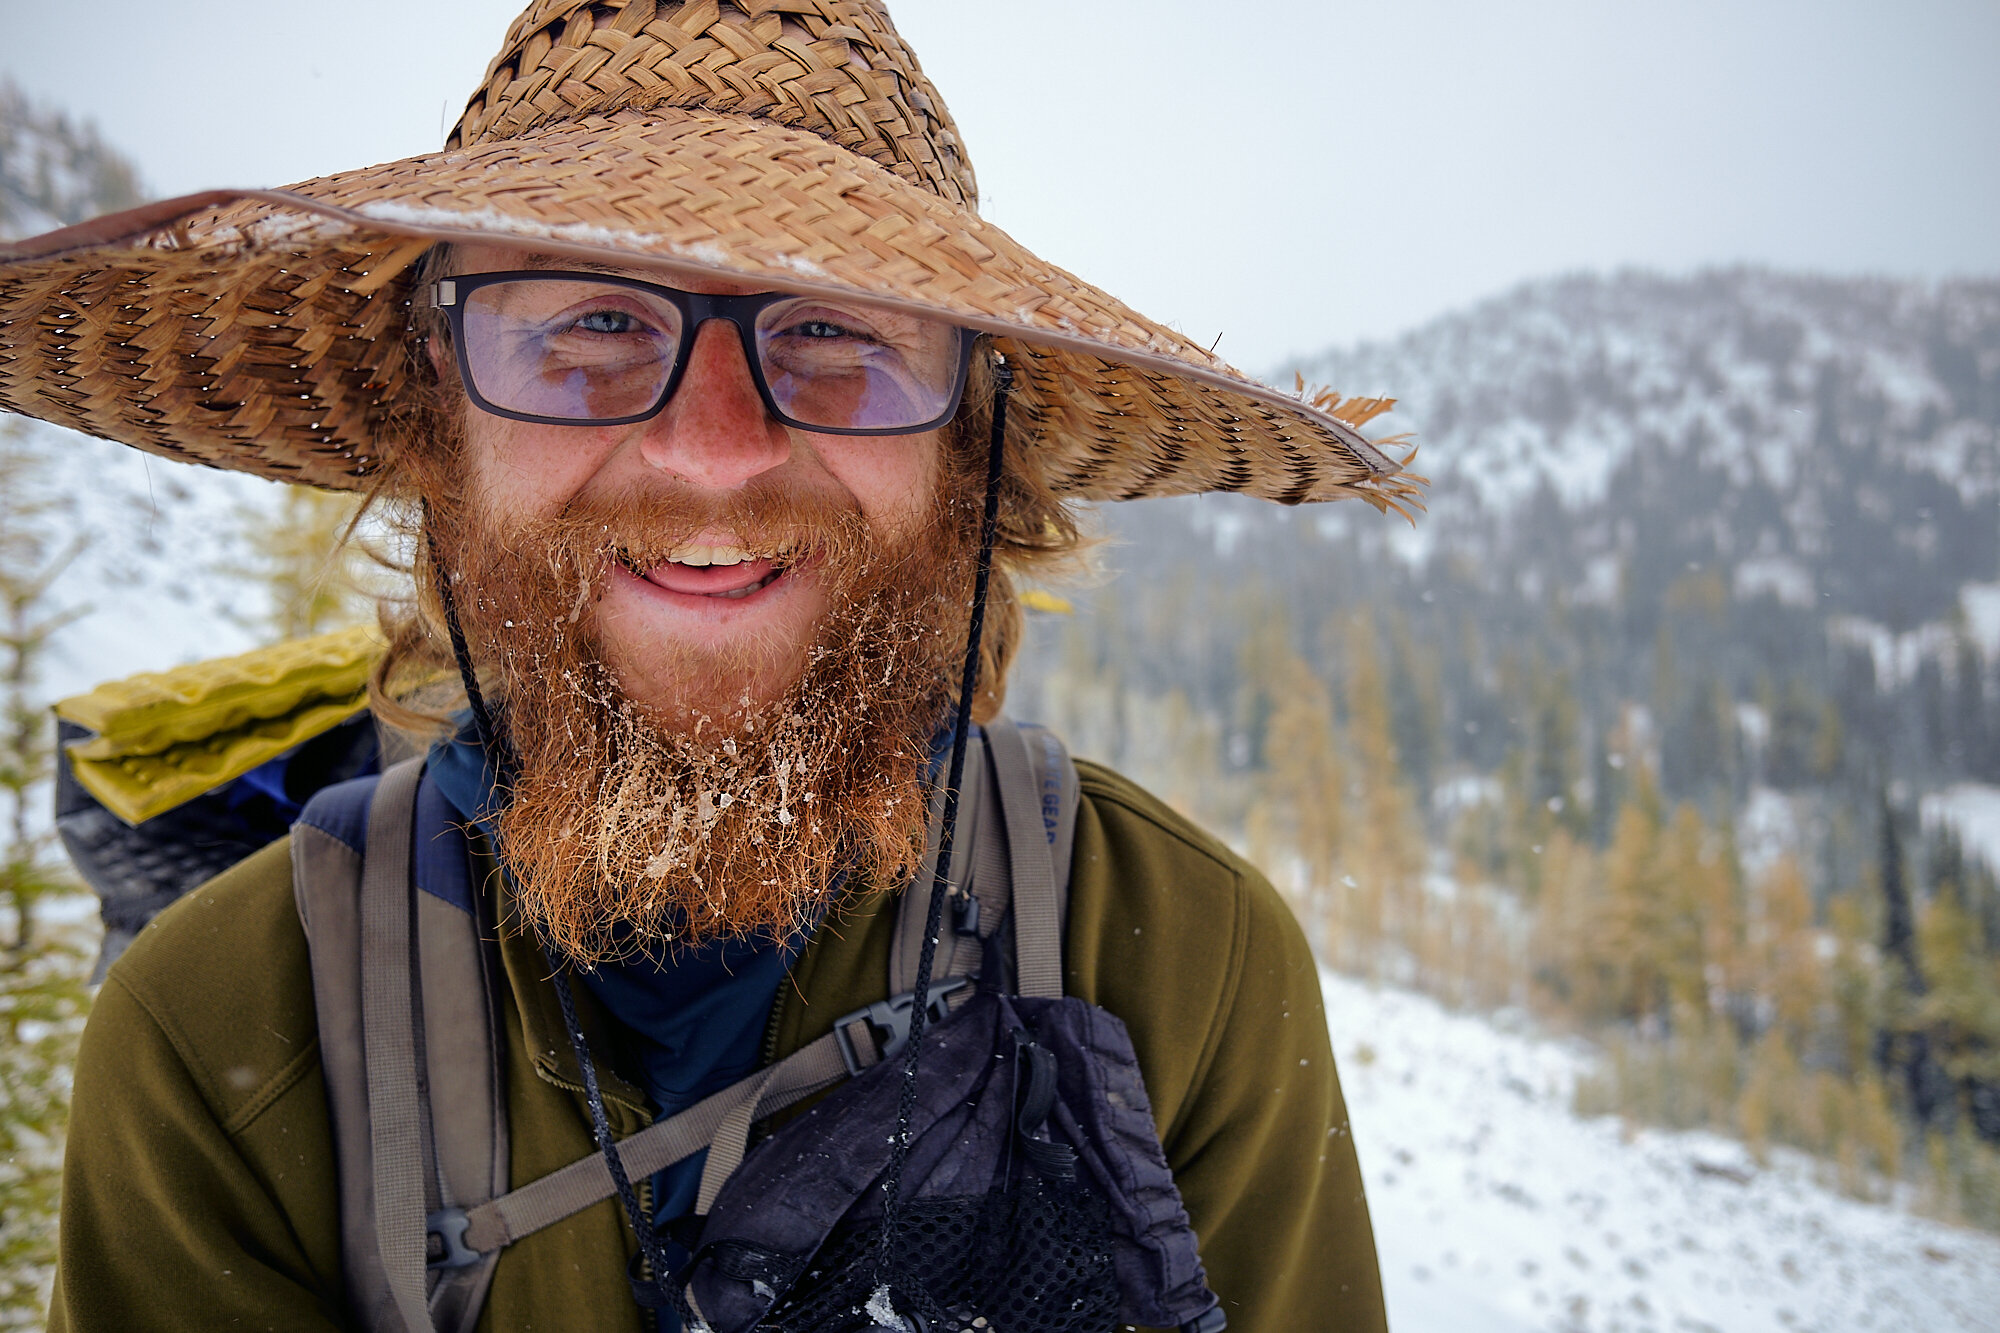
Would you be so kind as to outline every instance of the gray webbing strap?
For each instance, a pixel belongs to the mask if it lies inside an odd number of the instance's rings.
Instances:
[[[751,1128],[758,1115],[765,1090],[777,1068],[774,1064],[736,1086],[743,1090],[737,1104],[727,1112],[713,1135],[699,1184],[695,1212],[698,1216],[706,1216],[723,1184],[740,1164],[746,1151]]]
[[[1022,994],[1060,996],[1061,935],[1079,792],[1076,769],[1061,741],[1042,727],[1022,727],[1002,717],[981,725],[983,735],[972,737],[963,783],[952,893],[977,899],[981,921],[978,937],[951,930],[941,943],[938,966],[943,977],[976,976],[983,960],[983,941],[1012,910],[1024,918],[1016,927],[1017,967],[1023,944],[1036,961]],[[913,986],[928,902],[925,894],[904,890],[890,952],[889,989],[892,995],[908,994]],[[942,791],[934,795],[924,868],[911,881],[916,886],[928,885],[936,852]],[[1024,908],[1016,908],[1013,864],[1019,860],[1034,879]],[[972,995],[969,987],[953,998],[952,1009]],[[1038,886],[1044,873],[1052,889],[1044,896]]]
[[[899,996],[914,989],[927,914],[928,888],[933,881],[940,842],[945,783],[937,783],[929,805],[925,855],[919,869],[900,895],[897,925],[891,940],[888,993]],[[959,813],[949,891],[955,900],[974,889],[975,850],[982,843],[984,806],[989,803],[983,740],[976,734],[970,735],[960,793]],[[951,929],[952,918],[946,917],[947,935],[937,961],[938,976],[956,976],[977,968],[980,956],[977,939],[968,942]],[[983,930],[990,930],[1006,906],[1004,896],[997,902],[987,900],[993,889],[981,893]]]
[[[848,1076],[837,1040],[828,1034],[780,1062],[714,1094],[680,1114],[654,1124],[619,1142],[616,1149],[630,1178],[648,1177],[705,1148],[724,1153],[731,1171],[745,1152],[741,1140],[732,1147],[720,1142],[720,1132],[739,1110],[742,1141],[757,1116],[773,1113]],[[615,1188],[602,1154],[593,1154],[491,1201],[467,1210],[466,1245],[481,1252],[498,1249],[612,1196]],[[727,1172],[714,1183],[718,1190]]]
[[[371,803],[361,888],[362,1021],[367,1085],[374,1090],[419,1088],[414,1023],[416,953],[410,945],[414,902],[410,891],[415,790],[424,766],[418,759],[391,767],[379,781]],[[385,1275],[396,1306],[411,1333],[429,1333],[433,1328],[426,1293],[426,1175],[422,1122],[429,1110],[423,1097],[371,1095],[368,1108],[378,1240]]]
[[[1061,925],[1050,833],[1045,823],[1033,759],[1017,726],[998,717],[984,727],[1004,817],[1011,874],[1016,937],[1017,987],[1023,997],[1060,998],[1062,994]]]
[[[359,888],[362,876],[362,851],[303,821],[292,828],[292,852],[295,902],[309,945],[317,1025],[339,1183],[341,1270],[351,1315],[358,1329],[398,1331],[403,1325],[381,1269],[380,1249],[376,1242],[360,1001],[361,974]]]
[[[420,1056],[425,1074],[433,1157],[426,1160],[437,1189],[433,1209],[464,1207],[493,1197],[507,1190],[508,1144],[504,1091],[496,1052],[505,1048],[494,988],[498,959],[488,948],[478,907],[469,912],[425,891],[414,891],[421,1004],[417,1007],[424,1039]],[[496,1253],[473,1265],[433,1266],[429,1276],[429,1307],[437,1333],[472,1333],[498,1258]]]

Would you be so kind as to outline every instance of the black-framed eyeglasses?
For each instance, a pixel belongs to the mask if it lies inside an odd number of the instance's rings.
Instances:
[[[648,420],[666,407],[685,373],[697,332],[709,319],[735,325],[755,384],[770,414],[785,425],[821,433],[855,435],[911,434],[941,426],[956,413],[965,384],[975,334],[961,326],[859,301],[773,292],[733,295],[694,293],[633,278],[562,271],[521,270],[474,274],[439,280],[430,288],[431,303],[446,314],[463,383],[475,406],[504,418],[548,424],[619,425]]]

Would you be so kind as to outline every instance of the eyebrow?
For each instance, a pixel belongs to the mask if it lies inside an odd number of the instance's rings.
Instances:
[[[621,266],[600,261],[556,255],[546,252],[529,251],[523,253],[521,262],[525,269],[543,269],[551,271],[588,273],[655,283],[673,287],[672,271],[650,271],[640,265]],[[754,292],[758,290],[753,280],[745,276],[719,273],[712,275],[724,281],[740,283]]]
[[[538,268],[581,271],[613,276],[629,277],[636,276],[634,269],[591,260],[564,257],[544,252],[528,252],[522,257],[523,268],[534,269]]]

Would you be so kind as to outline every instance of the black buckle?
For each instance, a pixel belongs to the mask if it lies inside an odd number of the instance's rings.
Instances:
[[[426,1267],[431,1270],[464,1268],[478,1264],[485,1258],[484,1254],[468,1245],[465,1238],[470,1219],[464,1209],[453,1207],[430,1212],[426,1218]]]
[[[916,992],[910,991],[873,1003],[836,1019],[833,1031],[849,1076],[857,1076],[869,1067],[894,1058],[901,1053],[908,1041]],[[974,984],[971,977],[956,977],[934,982],[930,985],[927,1008],[930,1023],[941,1021],[949,1015],[948,998]],[[864,1062],[856,1047],[851,1026],[865,1020],[876,1047],[876,1058]]]

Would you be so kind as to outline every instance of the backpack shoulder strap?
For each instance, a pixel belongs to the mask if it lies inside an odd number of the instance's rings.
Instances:
[[[326,1083],[338,1178],[343,1272],[350,1309],[364,1329],[390,1329],[396,1316],[374,1239],[373,1181],[369,1146],[361,1012],[361,970],[360,891],[368,808],[379,782],[369,777],[318,794],[293,829],[291,847],[294,896],[309,947],[321,1060]]]
[[[990,932],[1005,907],[1005,884],[1004,863],[997,867],[1000,873],[981,876],[978,872],[981,851],[991,850],[980,842],[980,830],[1000,815],[987,807],[995,800],[986,773],[984,738],[975,730],[970,734],[960,795],[946,928],[934,969],[935,978],[960,978],[978,970],[980,951],[976,934],[968,943],[962,927],[976,923],[982,934]],[[899,897],[897,923],[891,940],[887,992],[892,998],[910,994],[914,989],[928,906],[928,894],[935,872],[941,834],[944,784],[940,781],[930,800],[924,860]],[[978,902],[976,921],[967,918],[966,903]]]
[[[1066,915],[1071,847],[1080,792],[1074,766],[1060,741],[1044,728],[1024,729],[1000,717],[985,727],[989,765],[1004,817],[1014,916],[1018,992],[1025,997],[1059,998],[1062,993],[1062,932]]]
[[[1061,939],[1067,904],[1070,861],[1080,788],[1073,762],[1059,738],[1043,727],[1013,723],[1003,717],[984,723],[968,754],[951,886],[955,904],[948,950],[939,957],[939,974],[949,980],[978,974],[983,952],[982,937],[993,934],[1013,910],[1018,988],[1022,995],[1057,996],[1061,994]],[[889,991],[898,998],[912,991],[928,906],[928,892],[937,854],[940,799],[935,801],[925,864],[902,894],[890,960]]]
[[[492,1199],[506,1184],[506,1126],[489,967],[475,911],[416,885],[416,824],[425,817],[420,760],[392,767],[382,778],[332,787],[310,802],[293,832],[294,893],[308,940],[340,1185],[343,1264],[351,1307],[366,1329],[471,1330],[497,1255],[471,1255],[439,1230],[445,1213]]]

